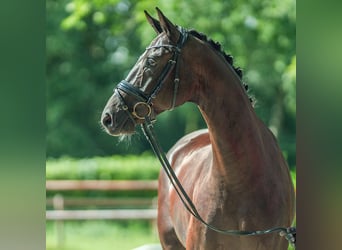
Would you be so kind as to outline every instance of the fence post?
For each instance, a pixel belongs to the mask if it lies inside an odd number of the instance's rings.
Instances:
[[[57,220],[56,223],[57,242],[57,246],[61,247],[63,246],[65,241],[64,226],[64,221],[62,220]],[[54,210],[64,210],[64,200],[62,195],[58,194],[56,194],[53,198],[53,206]]]

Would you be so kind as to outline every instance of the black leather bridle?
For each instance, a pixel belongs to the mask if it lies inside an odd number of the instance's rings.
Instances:
[[[179,82],[179,69],[178,58],[182,48],[187,40],[188,36],[188,32],[183,28],[179,26],[180,36],[176,45],[161,45],[151,46],[146,49],[166,47],[171,49],[174,53],[172,59],[169,60],[158,79],[157,83],[150,94],[147,94],[127,81],[122,80],[113,91],[117,91],[121,102],[120,107],[121,109],[126,111],[131,119],[136,124],[134,117],[143,121],[141,127],[155,154],[159,160],[165,172],[178,195],[187,210],[199,221],[212,230],[222,234],[240,236],[248,236],[263,235],[278,232],[280,236],[284,236],[294,248],[295,247],[296,237],[296,227],[277,227],[264,230],[251,231],[229,230],[220,229],[208,223],[201,217],[192,201],[182,186],[171,166],[163,150],[158,141],[153,128],[151,113],[152,113],[152,100],[154,99],[161,89],[165,80],[172,70],[175,67],[174,91],[173,98],[170,109],[175,107],[176,100]],[[132,96],[138,100],[130,112],[128,107],[120,91],[124,92],[128,95]],[[139,106],[146,107],[146,112],[139,114],[137,110]]]
[[[152,89],[151,93],[147,94],[141,90],[137,87],[125,80],[123,80],[118,84],[114,90],[114,92],[117,92],[119,96],[121,104],[121,109],[129,113],[129,116],[134,123],[135,123],[134,117],[144,121],[146,117],[150,117],[152,110],[152,102],[153,100],[161,90],[166,79],[172,70],[175,69],[174,89],[173,94],[173,98],[169,110],[173,110],[175,106],[176,102],[179,83],[179,67],[178,58],[182,48],[187,40],[188,36],[188,32],[183,28],[179,26],[180,35],[178,41],[176,45],[158,45],[147,47],[146,50],[149,50],[155,48],[167,48],[173,51],[173,55],[171,59],[167,62],[158,78],[156,86]],[[123,97],[120,93],[120,91],[124,92],[129,95],[132,96],[138,100],[133,107],[130,113],[128,106],[125,101]],[[137,111],[140,105],[146,112],[141,114]]]

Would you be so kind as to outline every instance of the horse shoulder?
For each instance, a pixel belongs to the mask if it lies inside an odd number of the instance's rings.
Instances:
[[[170,162],[173,166],[175,165],[177,160],[180,160],[188,156],[196,151],[201,149],[206,146],[210,145],[210,140],[209,136],[208,129],[201,129],[188,134],[183,137],[177,141],[175,145],[170,149],[167,155]]]

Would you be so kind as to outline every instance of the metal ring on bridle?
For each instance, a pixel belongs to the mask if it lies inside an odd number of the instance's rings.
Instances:
[[[142,120],[151,115],[152,110],[150,105],[149,105],[145,102],[137,102],[133,107],[132,115],[137,118]],[[147,114],[143,115],[138,114],[136,111],[136,110],[139,105],[144,105],[147,109]]]

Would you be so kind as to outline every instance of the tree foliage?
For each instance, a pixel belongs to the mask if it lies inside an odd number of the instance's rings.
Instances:
[[[250,87],[250,91],[257,101],[256,112],[278,137],[281,145],[291,165],[295,165],[295,121],[296,111],[295,92],[296,62],[295,47],[296,25],[296,9],[294,0],[214,1],[195,0],[184,1],[178,0],[141,1],[115,0],[46,0],[47,14],[46,48],[47,74],[47,156],[57,157],[64,155],[79,157],[143,152],[150,148],[139,133],[133,139],[132,145],[120,144],[100,130],[99,121],[101,112],[115,85],[124,78],[144,49],[156,35],[145,19],[143,9],[154,15],[156,5],[175,23],[186,28],[193,28],[220,42],[226,52],[233,55],[236,64],[244,70],[244,80]],[[157,124],[157,131],[160,136],[162,145],[167,149],[184,134],[206,125],[194,105],[188,104],[173,111],[161,115]]]

